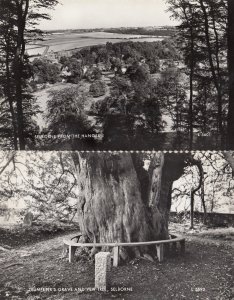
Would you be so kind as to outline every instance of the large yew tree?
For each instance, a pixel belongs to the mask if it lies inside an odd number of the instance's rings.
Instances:
[[[123,153],[89,153],[73,152],[73,158],[76,168],[78,185],[80,188],[78,200],[78,216],[80,228],[84,241],[91,242],[141,242],[145,241],[165,239],[169,238],[168,227],[168,214],[170,210],[171,202],[171,192],[173,181],[177,180],[183,173],[184,161],[184,155],[168,154],[164,154],[159,152],[150,155],[148,159],[139,154]],[[141,254],[148,253],[153,255],[152,249],[142,247]],[[120,252],[121,257],[127,257],[123,252],[123,248]],[[149,165],[148,169],[144,167],[148,160]],[[133,251],[139,254],[139,249],[129,250]]]

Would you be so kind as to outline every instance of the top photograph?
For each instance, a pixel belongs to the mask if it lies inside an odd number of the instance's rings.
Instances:
[[[69,150],[125,151],[178,150],[234,150],[234,0],[57,0],[0,0],[0,150]]]

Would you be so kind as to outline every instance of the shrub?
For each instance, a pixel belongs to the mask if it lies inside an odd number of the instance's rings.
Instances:
[[[95,82],[91,84],[90,89],[90,93],[91,93],[93,97],[99,97],[105,95],[106,91],[106,86],[104,82],[99,80],[95,81]]]

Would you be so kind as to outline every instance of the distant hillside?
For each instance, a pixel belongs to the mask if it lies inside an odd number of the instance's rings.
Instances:
[[[170,26],[154,27],[149,26],[151,27],[131,27],[111,28],[104,28],[84,29],[75,29],[55,30],[50,30],[46,32],[51,33],[67,33],[65,32],[74,33],[78,33],[101,32],[115,33],[124,34],[145,35],[154,36],[171,36],[175,34],[176,32],[176,27]]]
[[[117,28],[105,29],[105,32],[117,33],[126,34],[148,35],[159,36],[171,36],[175,34],[176,32],[176,28],[174,27],[164,26],[166,27],[151,27],[125,28]]]

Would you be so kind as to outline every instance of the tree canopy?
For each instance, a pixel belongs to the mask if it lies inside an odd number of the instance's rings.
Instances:
[[[6,128],[11,129],[8,133],[8,138],[12,139],[13,144],[15,149],[20,149],[24,150],[26,146],[27,135],[26,130],[29,120],[26,121],[27,115],[35,113],[31,109],[32,106],[31,101],[32,98],[27,89],[28,67],[27,69],[28,64],[26,52],[26,42],[31,40],[41,32],[36,27],[40,19],[49,19],[49,15],[45,13],[45,9],[54,7],[59,2],[56,0],[0,0],[0,31],[1,41],[0,48],[2,69],[3,71],[1,75],[5,80],[1,81],[4,93],[4,99],[1,104],[10,118],[6,123]],[[9,121],[12,125],[8,125]]]

